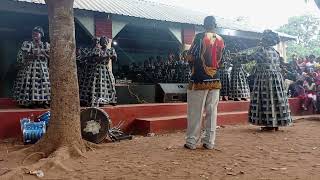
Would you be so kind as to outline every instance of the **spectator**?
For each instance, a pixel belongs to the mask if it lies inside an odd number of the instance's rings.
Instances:
[[[305,70],[305,66],[306,64],[304,59],[303,58],[299,58],[298,63],[298,65],[301,71],[304,72]]]
[[[315,56],[314,55],[310,55],[307,61],[306,66],[306,70],[308,73],[313,72],[314,72],[315,64]]]
[[[301,74],[302,72],[300,68],[298,63],[298,59],[297,59],[293,61],[290,61],[289,63],[289,67],[291,68],[289,68],[292,73],[297,73]]]
[[[317,86],[320,85],[320,69],[316,69],[316,71],[315,75],[314,80]]]
[[[288,61],[290,62],[294,62],[298,61],[298,58],[296,54],[294,54],[290,57],[292,58]]]
[[[306,110],[305,101],[306,96],[304,87],[303,86],[304,81],[302,80],[297,80],[296,82],[289,87],[289,91],[291,95],[291,97],[299,98],[301,102],[301,108],[305,110]]]
[[[306,92],[306,96],[304,106],[305,104],[304,110],[307,110],[310,105],[310,103],[313,107],[315,112],[316,110],[317,112],[316,101],[317,101],[316,96],[316,84],[314,82],[312,77],[307,77],[305,82],[304,83],[304,87]]]
[[[295,84],[294,82],[294,86],[293,97],[304,98],[305,96],[305,90],[303,86],[304,81],[300,80],[298,80]]]
[[[317,57],[316,61],[319,65],[320,63],[320,55],[319,57]]]
[[[320,106],[320,85],[317,85],[316,98],[316,109],[319,114]]]

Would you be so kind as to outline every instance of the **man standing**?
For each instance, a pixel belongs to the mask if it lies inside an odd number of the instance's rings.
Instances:
[[[215,134],[217,117],[217,107],[219,99],[219,93],[221,86],[221,84],[217,74],[224,47],[223,39],[215,33],[216,21],[213,16],[209,16],[204,19],[204,24],[205,32],[197,34],[189,51],[188,59],[192,68],[192,72],[187,93],[188,103],[188,122],[186,144],[183,146],[188,149],[196,149],[196,145],[199,139],[204,109],[206,113],[205,120],[205,133],[202,139],[203,147],[207,149],[214,149]]]

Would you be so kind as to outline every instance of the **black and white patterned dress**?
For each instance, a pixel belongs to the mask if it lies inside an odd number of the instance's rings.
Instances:
[[[221,83],[222,86],[220,90],[220,96],[229,96],[230,92],[230,85],[231,87],[230,80],[230,74],[229,67],[230,69],[229,63],[223,61],[219,69],[219,76]]]
[[[112,72],[109,67],[109,63],[111,59],[116,59],[116,54],[114,48],[108,49],[103,49],[99,47],[92,48],[90,55],[86,57],[86,65],[82,71],[84,75],[81,76],[80,87],[80,98],[82,102],[88,106],[93,106],[97,104],[102,105],[111,104],[116,103],[116,98],[115,79]]]
[[[244,69],[243,66],[240,61],[233,61],[233,65],[231,73],[231,77],[230,88],[229,97],[234,99],[238,99],[245,98],[245,99],[250,98],[250,91],[247,78],[247,74]]]
[[[280,67],[279,54],[274,48],[270,47],[260,47],[256,52],[250,59],[254,59],[256,63],[254,78],[254,83],[251,95],[249,115],[249,122],[252,124],[261,126],[272,127],[285,126],[291,123],[292,121],[289,105],[287,94],[284,87],[284,81],[282,76]]]
[[[42,105],[49,105],[51,93],[48,68],[49,54],[50,47],[48,43],[40,42],[38,46],[34,42],[24,41],[22,46],[18,53],[17,61],[18,65],[18,72],[17,77],[14,84],[14,98],[18,103],[18,104],[23,106]]]

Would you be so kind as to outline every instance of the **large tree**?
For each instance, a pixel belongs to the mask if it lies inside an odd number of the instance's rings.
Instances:
[[[50,127],[44,138],[38,143],[39,149],[41,151],[48,155],[60,148],[68,147],[67,149],[72,151],[76,150],[80,152],[85,152],[85,147],[81,137],[80,124],[80,105],[75,54],[75,30],[73,8],[74,0],[45,0],[48,7],[49,31],[50,41],[51,45],[49,71],[50,71],[51,93],[52,100],[51,101],[51,112]]]
[[[50,73],[51,89],[51,114],[50,125],[46,134],[37,144],[18,152],[13,157],[24,155],[26,156],[24,161],[31,158],[36,160],[38,159],[45,158],[44,160],[27,166],[28,169],[33,170],[40,168],[45,171],[53,166],[58,166],[63,169],[68,170],[60,163],[67,158],[82,156],[88,146],[93,146],[93,145],[83,141],[81,137],[80,124],[80,109],[79,94],[75,54],[75,32],[73,8],[74,0],[45,0],[48,8],[49,32],[51,46],[50,53],[50,65],[49,69]],[[21,167],[7,174],[4,178],[9,177],[12,179],[16,179],[16,175],[20,173],[23,167]],[[36,155],[38,157],[32,157]]]
[[[296,54],[302,56],[313,54],[320,56],[320,46],[319,48],[320,40],[320,32],[319,34],[320,26],[320,20],[318,17],[311,15],[305,15],[301,16],[293,17],[289,18],[288,24],[286,24],[279,28],[278,31],[286,33],[298,37],[297,41],[293,41],[288,43],[288,54],[289,58],[292,54]]]

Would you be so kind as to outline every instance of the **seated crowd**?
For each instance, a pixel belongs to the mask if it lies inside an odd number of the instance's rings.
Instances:
[[[127,71],[122,71],[123,73],[126,72],[123,76],[133,80],[134,82],[155,83],[188,83],[190,75],[190,68],[188,63],[186,59],[186,55],[184,51],[184,53],[180,54],[169,53],[167,58],[162,57],[157,55],[155,59],[152,55],[142,63],[139,64],[133,63],[129,66]]]
[[[302,103],[300,107],[304,110],[307,110],[312,107],[315,112],[319,112],[320,108],[320,57],[317,58],[313,55],[303,58],[297,58],[294,54],[291,60],[287,63],[282,62],[283,73],[287,90],[289,97],[296,97],[300,98]]]

